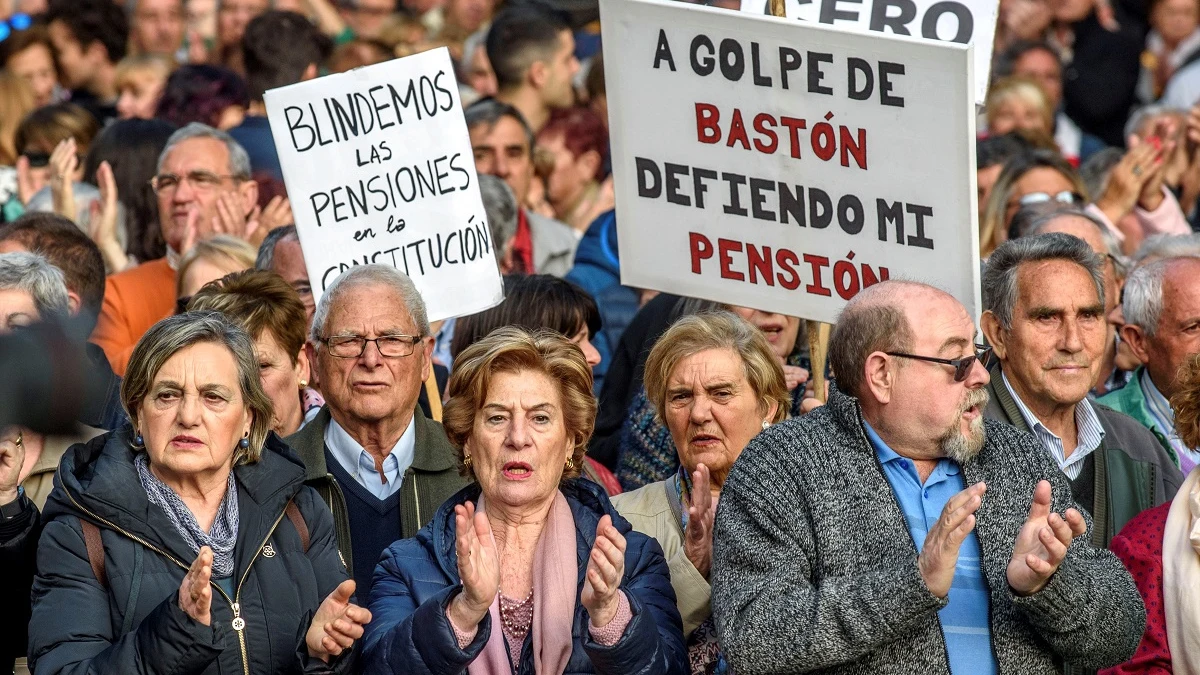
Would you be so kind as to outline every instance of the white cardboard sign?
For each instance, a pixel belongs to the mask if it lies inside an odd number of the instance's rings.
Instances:
[[[785,0],[786,17],[855,30],[916,37],[975,45],[975,103],[982,105],[987,94],[999,0]],[[741,11],[763,15],[770,14],[769,0],[741,0]]]
[[[970,88],[972,60],[969,46],[854,32],[782,19],[651,0],[601,0],[622,283],[829,322],[860,289],[885,278],[907,278],[931,283],[951,293],[978,317],[979,267],[975,180],[975,112]]]
[[[423,297],[431,321],[477,312],[498,304],[503,298],[502,284],[479,190],[472,152],[449,52],[444,48],[272,90],[264,97],[315,299],[345,270],[360,264],[389,264],[408,274]]]

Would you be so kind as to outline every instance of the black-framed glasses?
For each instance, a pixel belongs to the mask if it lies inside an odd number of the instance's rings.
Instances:
[[[320,339],[332,356],[339,358],[357,358],[362,356],[368,343],[374,342],[381,355],[390,358],[405,357],[411,355],[415,350],[415,345],[423,339],[419,336],[401,335],[386,335],[371,339],[355,335],[339,335]]]
[[[976,361],[982,363],[986,369],[989,364],[992,351],[992,346],[975,344],[976,353],[957,359],[947,359],[903,353],[895,352],[884,352],[890,356],[918,360],[954,366],[954,382],[961,382],[966,379]]]

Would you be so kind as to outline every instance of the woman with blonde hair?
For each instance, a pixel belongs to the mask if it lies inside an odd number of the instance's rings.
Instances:
[[[190,247],[180,260],[176,272],[177,297],[179,301],[178,311],[182,312],[188,301],[199,289],[210,282],[220,279],[228,274],[253,268],[257,254],[256,249],[244,240],[228,235],[218,235],[209,239],[203,240]]]
[[[20,156],[16,143],[16,132],[22,120],[35,109],[35,101],[32,89],[24,79],[0,69],[0,222],[11,222],[23,212],[23,204],[16,166]]]
[[[684,628],[692,674],[703,675],[724,668],[711,617],[711,590],[708,582],[711,561],[713,520],[724,479],[744,448],[761,430],[786,418],[791,402],[782,368],[763,332],[732,312],[711,312],[687,316],[674,323],[655,344],[646,362],[644,380],[647,394],[659,421],[668,427],[681,463],[674,476],[613,498],[613,505],[635,529],[658,541],[667,560]]]
[[[1018,156],[1008,162],[995,182],[979,223],[980,258],[986,259],[998,246],[1006,241],[1010,222],[1021,207],[1051,201],[1083,207],[1087,202],[1087,189],[1078,174],[1058,152],[1036,150]]]
[[[682,675],[685,671],[683,640],[668,568],[658,545],[619,516],[600,486],[579,477],[596,412],[591,369],[580,349],[560,334],[505,326],[472,345],[457,356],[442,420],[464,473],[475,481],[445,502],[415,538],[401,540],[386,549],[376,569],[369,607],[374,618],[364,639],[365,672],[498,674],[505,673]]]
[[[1001,135],[1014,131],[1022,131],[1040,136],[1050,137],[1053,129],[1053,119],[1054,113],[1041,86],[1034,79],[1018,76],[1009,76],[994,81],[989,88],[985,103],[988,134],[993,135]]]

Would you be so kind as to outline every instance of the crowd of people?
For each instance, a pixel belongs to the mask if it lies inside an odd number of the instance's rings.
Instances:
[[[842,309],[818,373],[802,318],[621,284],[606,87],[596,5],[587,0],[6,0],[0,3],[0,336],[46,335],[47,348],[79,350],[78,367],[55,362],[58,390],[34,388],[17,395],[45,399],[57,424],[1,413],[0,513],[0,673],[568,673],[706,675],[769,673],[1200,673],[1200,234],[1200,3],[1196,0],[1000,0],[991,79],[976,138],[981,315],[916,278],[867,286]],[[268,90],[445,46],[453,59],[505,300],[487,311],[431,323],[418,286],[392,266],[353,266],[314,296],[263,100]]]

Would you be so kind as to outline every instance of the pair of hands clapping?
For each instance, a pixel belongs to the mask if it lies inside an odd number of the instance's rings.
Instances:
[[[1067,509],[1065,517],[1051,511],[1051,487],[1049,481],[1038,482],[1028,517],[1018,534],[1007,569],[1007,580],[1014,593],[1021,596],[1031,595],[1041,590],[1062,562],[1072,541],[1086,532],[1086,524],[1081,514],[1074,508]],[[918,560],[920,572],[930,592],[939,597],[946,597],[950,589],[961,545],[976,525],[975,513],[981,505],[987,487],[982,483],[978,483],[957,494],[948,501],[941,515],[927,535]]]
[[[306,635],[306,642],[310,656],[327,662],[352,646],[354,641],[362,637],[365,625],[371,621],[371,612],[350,602],[356,583],[352,580],[345,580],[327,596],[316,611]],[[206,626],[211,626],[211,607],[213,590],[211,582],[213,554],[211,549],[206,546],[201,548],[179,588],[178,597],[179,607],[192,619]]]
[[[461,630],[469,630],[480,622],[487,613],[500,588],[501,564],[489,521],[483,512],[476,512],[473,502],[455,506],[456,546],[458,571],[463,585],[463,591],[453,599],[448,609],[451,622]],[[624,572],[625,539],[612,523],[611,517],[605,515],[597,526],[595,543],[589,556],[585,585],[580,598],[594,626],[603,627],[614,618],[619,607],[619,591]]]

